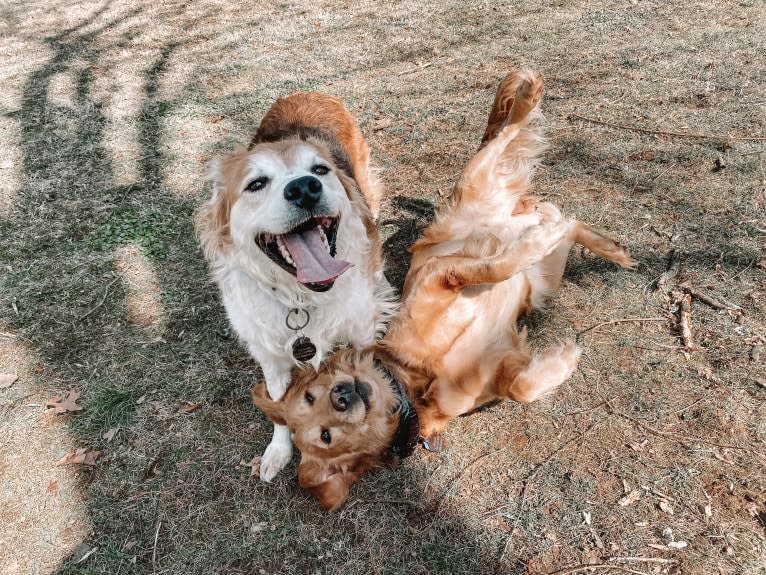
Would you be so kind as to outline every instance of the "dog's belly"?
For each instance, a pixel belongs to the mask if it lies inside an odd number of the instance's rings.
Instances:
[[[446,377],[453,381],[460,379],[466,372],[478,369],[482,380],[493,378],[495,366],[499,360],[496,355],[501,355],[513,345],[513,335],[516,331],[516,322],[524,306],[524,299],[527,288],[527,281],[523,274],[518,274],[507,280],[491,286],[479,286],[466,288],[445,314],[444,322],[450,322],[457,317],[470,317],[470,321],[464,323],[460,334],[453,342],[441,362]]]

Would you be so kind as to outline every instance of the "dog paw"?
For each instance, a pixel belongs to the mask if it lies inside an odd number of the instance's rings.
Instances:
[[[271,482],[276,476],[289,462],[292,456],[292,444],[274,440],[267,447],[261,459],[260,468],[260,479],[266,482]]]
[[[582,353],[582,348],[572,342],[569,342],[556,349],[557,355],[570,372],[574,371]]]
[[[527,267],[533,265],[543,259],[553,251],[569,233],[572,227],[571,221],[561,220],[556,222],[544,223],[528,228],[519,241],[518,249],[523,256],[523,267]]]

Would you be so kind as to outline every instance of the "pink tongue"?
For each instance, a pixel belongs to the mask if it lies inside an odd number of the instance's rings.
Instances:
[[[295,264],[298,281],[302,283],[329,283],[354,265],[342,260],[337,260],[331,257],[324,245],[318,227],[313,227],[303,232],[281,236]]]

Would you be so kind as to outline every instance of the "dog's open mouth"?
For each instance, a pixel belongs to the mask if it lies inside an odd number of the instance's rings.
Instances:
[[[345,261],[335,259],[337,234],[339,223],[339,217],[320,216],[309,219],[285,234],[264,233],[256,237],[256,243],[272,261],[296,277],[298,281],[314,291],[325,291],[330,289],[338,277],[354,265]]]

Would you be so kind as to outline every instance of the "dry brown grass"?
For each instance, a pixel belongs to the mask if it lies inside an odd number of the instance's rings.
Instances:
[[[751,341],[766,336],[764,252],[766,241],[766,151],[764,144],[654,136],[567,119],[572,113],[616,123],[664,130],[744,135],[766,135],[765,5],[759,1],[509,3],[421,2],[131,2],[6,2],[0,9],[0,255],[0,372],[16,371],[21,382],[0,393],[0,573],[153,573],[556,573],[585,563],[614,564],[595,573],[753,574],[766,572],[765,359],[750,360]],[[497,80],[518,64],[532,65],[544,73],[551,148],[537,177],[538,193],[628,245],[642,265],[629,273],[573,252],[562,291],[550,309],[530,319],[534,345],[572,338],[584,328],[618,318],[669,316],[669,322],[610,323],[578,336],[586,351],[578,372],[553,399],[525,408],[507,402],[452,424],[452,449],[440,456],[419,452],[395,473],[381,470],[358,484],[345,508],[328,516],[298,489],[291,467],[272,486],[255,481],[241,462],[264,450],[271,428],[248,400],[258,369],[232,338],[193,236],[190,214],[203,197],[202,164],[212,154],[245,143],[270,101],[297,89],[319,89],[340,96],[360,120],[389,191],[381,219],[391,281],[402,283],[408,261],[405,249],[431,217],[477,144]],[[744,308],[742,318],[693,302],[691,318],[698,349],[684,355],[665,291],[654,289],[672,248],[684,252],[678,277]],[[84,412],[55,421],[34,405],[73,386],[83,391]],[[52,467],[55,460],[74,445],[103,450],[99,466],[79,471]],[[641,498],[625,508],[617,503],[627,490],[638,489]],[[614,557],[654,557],[674,562],[614,561]],[[204,404],[191,414],[178,413],[184,400]],[[656,549],[669,542],[668,529],[685,549]],[[101,436],[117,424],[122,428],[110,443]],[[45,489],[56,479],[56,497]]]

